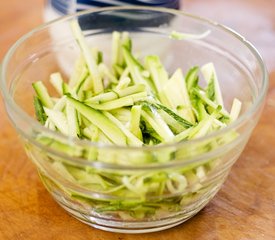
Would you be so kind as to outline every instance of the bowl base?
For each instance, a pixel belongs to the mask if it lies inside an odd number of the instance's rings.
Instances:
[[[183,216],[181,215],[177,218],[167,219],[155,221],[134,223],[125,223],[109,220],[102,219],[85,215],[79,212],[74,210],[69,207],[59,203],[70,215],[82,222],[92,227],[102,230],[110,232],[135,234],[144,233],[156,232],[168,229],[179,225],[188,220],[198,213],[204,206],[191,212],[189,212]]]

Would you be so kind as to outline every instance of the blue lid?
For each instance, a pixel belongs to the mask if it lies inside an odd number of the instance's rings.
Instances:
[[[179,7],[179,0],[77,0],[77,10],[82,10],[92,6],[97,7],[117,6],[127,5],[140,6],[149,6],[162,7],[178,9]]]
[[[72,9],[71,10],[70,6],[76,6],[76,7],[75,11],[79,11],[84,10],[91,7],[97,7],[118,6],[128,5],[135,6],[147,6],[164,7],[168,8],[179,9],[180,5],[180,0],[49,0],[48,3],[50,6],[61,14],[66,14],[70,13]]]

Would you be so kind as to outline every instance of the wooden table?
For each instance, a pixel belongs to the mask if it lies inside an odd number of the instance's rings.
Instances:
[[[233,0],[229,1],[221,0],[184,0],[183,8],[194,13],[217,20],[233,28],[248,38],[259,50],[265,59],[270,75],[270,87],[266,104],[262,117],[251,138],[244,152],[234,166],[228,179],[213,201],[198,214],[186,223],[172,229],[157,233],[137,235],[108,233],[85,225],[71,217],[57,205],[44,188],[39,179],[34,166],[26,157],[14,130],[6,117],[2,101],[0,103],[0,124],[1,128],[0,145],[0,239],[33,239],[37,240],[50,239],[81,239],[103,240],[112,239],[116,240],[141,239],[164,239],[187,240],[191,239],[240,240],[268,240],[275,239],[275,12],[275,2],[271,0]],[[43,0],[27,0],[23,1],[13,0],[0,0],[0,55],[1,59],[11,44],[19,37],[42,21]]]

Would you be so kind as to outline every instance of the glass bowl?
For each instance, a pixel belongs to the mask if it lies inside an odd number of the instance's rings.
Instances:
[[[21,138],[29,158],[33,161],[46,188],[53,197],[63,208],[80,221],[97,228],[114,232],[137,233],[158,231],[178,225],[196,214],[215,196],[225,180],[232,166],[243,150],[259,118],[263,106],[268,84],[267,74],[261,58],[253,46],[237,33],[219,24],[180,11],[157,8],[135,7],[113,7],[86,11],[59,19],[43,25],[26,34],[11,47],[3,61],[1,80],[1,88],[8,115]],[[205,137],[179,143],[147,147],[127,147],[115,146],[67,137],[44,127],[35,119],[33,104],[34,93],[32,83],[41,79],[48,87],[49,74],[59,70],[65,77],[70,75],[79,52],[79,48],[70,31],[69,24],[72,19],[77,19],[89,44],[95,45],[104,52],[110,52],[111,33],[115,30],[129,32],[134,42],[134,47],[140,56],[150,53],[159,55],[166,68],[172,72],[179,66],[184,71],[195,65],[202,65],[208,62],[214,63],[220,83],[225,105],[229,109],[235,96],[243,103],[241,115],[234,123]],[[184,38],[180,40],[171,38],[172,31],[182,33],[195,34],[210,33],[203,38],[197,39]],[[36,139],[41,133],[48,138],[43,144]]]

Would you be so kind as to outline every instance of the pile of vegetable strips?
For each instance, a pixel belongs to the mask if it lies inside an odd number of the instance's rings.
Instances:
[[[53,98],[41,80],[32,84],[35,91],[34,103],[36,115],[41,124],[50,129],[66,135],[69,139],[74,138],[111,145],[141,147],[171,144],[202,137],[212,132],[223,128],[237,119],[241,110],[241,102],[235,98],[229,113],[224,106],[223,99],[215,69],[213,63],[207,63],[200,67],[195,65],[184,75],[179,67],[172,75],[166,70],[158,55],[148,55],[140,60],[133,51],[132,42],[128,32],[120,32],[114,31],[112,34],[111,67],[104,63],[103,52],[96,48],[88,45],[77,21],[71,21],[72,32],[81,51],[81,55],[76,61],[74,70],[69,79],[65,81],[59,72],[52,73],[49,80],[56,92]],[[76,167],[56,159],[51,165],[66,178],[96,192],[112,194],[116,196],[135,198],[140,199],[135,203],[132,199],[130,205],[117,200],[95,199],[72,192],[72,196],[84,198],[92,204],[98,212],[115,212],[122,218],[140,218],[165,209],[176,210],[189,195],[185,193],[180,198],[172,199],[161,198],[148,206],[147,197],[180,194],[187,189],[192,189],[192,194],[199,191],[198,183],[207,176],[212,167],[204,166],[205,162],[182,169],[178,169],[174,171],[130,172],[103,170]],[[71,155],[94,161],[123,164],[127,161],[137,163],[166,162],[174,160],[176,156],[173,148],[150,157],[134,153],[133,159],[125,153],[126,159],[121,155],[95,148],[90,151],[62,143],[46,137],[41,134],[37,139],[42,143]],[[237,136],[232,134],[224,137],[227,142],[232,140]],[[202,87],[200,75],[206,84]]]
[[[229,114],[224,107],[223,99],[213,63],[208,63],[201,67],[195,66],[184,76],[180,67],[170,76],[157,55],[148,55],[142,61],[136,57],[132,51],[132,42],[128,32],[112,32],[112,66],[108,67],[104,62],[103,53],[96,48],[89,48],[78,24],[75,20],[71,25],[73,33],[82,53],[75,65],[74,71],[67,84],[59,72],[51,74],[50,81],[60,97],[56,98],[50,96],[42,81],[34,82],[33,87],[37,95],[34,100],[37,119],[48,128],[71,137],[85,138],[95,142],[100,142],[125,146],[138,146],[174,143],[200,137],[224,127],[238,117],[241,107],[241,102],[235,98]],[[198,74],[200,70],[207,84],[205,88],[200,87]]]

